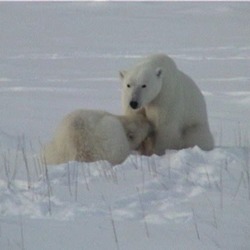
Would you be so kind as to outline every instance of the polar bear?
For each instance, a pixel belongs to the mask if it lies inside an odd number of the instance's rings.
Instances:
[[[54,137],[50,143],[43,148],[42,155],[43,162],[47,164],[59,164],[75,160],[89,162],[100,160],[107,160],[113,165],[121,163],[125,160],[132,150],[136,150],[145,138],[154,130],[144,115],[121,116],[117,116],[104,111],[90,110],[76,110],[65,117],[59,125],[57,129]]]
[[[129,70],[120,71],[120,76],[122,83],[122,101],[123,111],[125,115],[130,115],[136,113],[145,112],[147,119],[152,123],[155,128],[154,149],[154,153],[160,155],[164,154],[166,149],[178,149],[197,146],[204,150],[211,150],[214,146],[213,138],[209,128],[205,101],[201,92],[191,78],[179,70],[173,60],[169,57],[163,54],[154,54],[144,59]]]

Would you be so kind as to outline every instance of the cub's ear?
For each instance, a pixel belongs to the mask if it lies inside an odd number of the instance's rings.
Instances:
[[[123,70],[119,72],[120,79],[123,80],[127,72],[126,70]]]
[[[156,76],[159,78],[160,77],[162,73],[162,69],[161,68],[157,68],[156,71]]]
[[[141,108],[137,113],[141,114],[144,118],[147,118],[145,108]]]

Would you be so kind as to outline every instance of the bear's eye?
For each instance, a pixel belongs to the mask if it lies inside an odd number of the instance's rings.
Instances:
[[[148,86],[144,84],[143,86],[142,84],[142,88],[146,88]]]
[[[131,142],[134,138],[134,137],[133,133],[128,133],[127,135],[129,140],[131,140]]]
[[[127,87],[130,88],[132,86],[129,84],[127,84]]]

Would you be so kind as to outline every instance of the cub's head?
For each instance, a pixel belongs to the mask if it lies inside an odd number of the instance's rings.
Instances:
[[[150,136],[154,133],[154,129],[152,124],[148,121],[144,114],[138,113],[127,116],[121,116],[120,119],[123,125],[130,147],[131,150],[135,150],[139,148],[141,144],[146,138]]]
[[[134,110],[140,109],[140,108],[144,107],[155,99],[160,92],[162,85],[162,77],[163,73],[161,68],[155,68],[157,69],[150,68],[138,67],[130,71],[120,71],[120,79],[121,77],[123,87],[122,92],[122,99],[124,108],[127,109],[128,107]]]

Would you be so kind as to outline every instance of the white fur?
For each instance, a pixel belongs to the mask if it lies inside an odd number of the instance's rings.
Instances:
[[[191,78],[179,70],[172,59],[163,54],[156,54],[146,58],[129,70],[120,72],[120,75],[123,83],[122,100],[123,111],[127,115],[135,113],[145,112],[147,117],[155,127],[155,145],[154,152],[160,155],[164,153],[166,149],[177,149],[189,147],[196,145],[205,150],[211,150],[214,145],[212,136],[209,129],[205,100],[201,92]],[[131,108],[131,102],[138,104],[135,109]]]
[[[74,160],[90,162],[100,160],[107,160],[113,165],[118,164],[124,161],[130,153],[133,150],[137,149],[145,138],[146,138],[151,129],[151,126],[144,116],[132,116],[128,117],[124,116],[116,116],[107,112],[90,110],[77,110],[67,115],[62,121],[57,129],[54,137],[50,144],[46,145],[43,151],[42,157],[47,164],[58,164]]]

